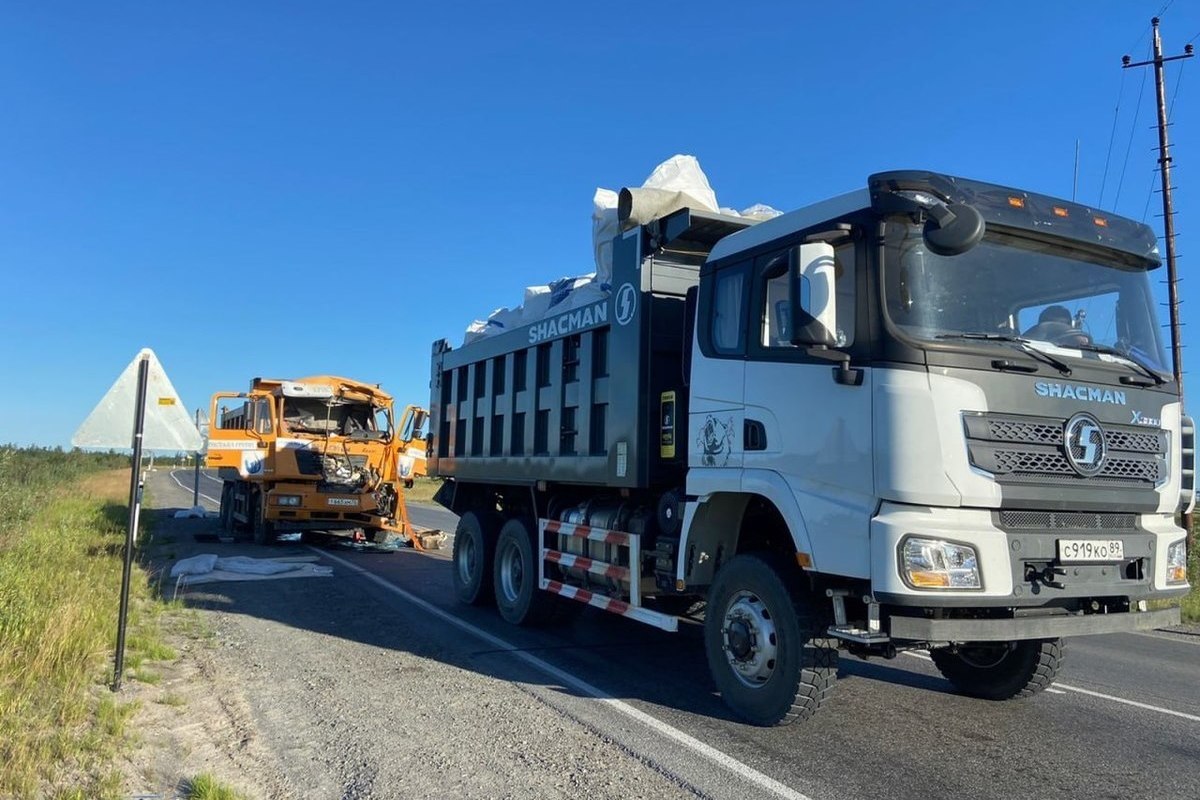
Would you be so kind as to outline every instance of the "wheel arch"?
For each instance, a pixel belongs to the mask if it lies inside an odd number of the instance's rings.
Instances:
[[[683,529],[681,537],[676,579],[692,586],[710,585],[720,565],[737,554],[752,552],[772,553],[789,562],[815,568],[807,530],[794,497],[765,482],[759,482],[754,487],[765,491],[717,492],[686,502]]]

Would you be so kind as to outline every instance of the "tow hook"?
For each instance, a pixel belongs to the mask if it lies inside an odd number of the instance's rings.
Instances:
[[[1065,568],[1050,565],[1040,570],[1035,566],[1031,564],[1027,564],[1025,568],[1025,579],[1032,584],[1036,585],[1040,582],[1048,587],[1056,589],[1066,589],[1065,584],[1060,581],[1056,580],[1056,576],[1065,576],[1067,573]]]

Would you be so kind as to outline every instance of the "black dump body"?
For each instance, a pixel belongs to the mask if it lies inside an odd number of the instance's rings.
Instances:
[[[690,351],[689,315],[694,315],[694,292],[701,264],[716,241],[749,224],[735,218],[684,209],[626,232],[614,241],[612,282],[607,296],[513,330],[453,349],[445,339],[434,343],[432,357],[429,475],[482,484],[531,484],[537,482],[643,489],[682,486],[687,459],[685,352]]]

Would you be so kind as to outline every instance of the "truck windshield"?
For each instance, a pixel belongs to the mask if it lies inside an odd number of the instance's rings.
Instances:
[[[894,325],[907,336],[927,340],[1021,337],[1040,345],[1053,345],[1076,357],[1097,358],[1097,351],[1122,354],[1157,371],[1167,371],[1154,302],[1146,269],[1121,263],[1118,256],[1099,256],[1066,243],[1049,242],[990,228],[982,243],[966,253],[950,257],[936,256],[925,247],[921,227],[906,220],[888,222],[885,235],[884,284],[886,312]]]
[[[349,402],[337,399],[284,397],[284,421],[289,431],[324,435],[356,436],[360,438],[385,438],[388,431],[378,430],[379,420],[371,404],[359,402]]]

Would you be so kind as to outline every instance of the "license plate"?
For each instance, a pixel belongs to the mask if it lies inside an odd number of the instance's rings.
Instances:
[[[1058,552],[1058,560],[1063,563],[1094,562],[1114,562],[1123,560],[1123,542],[1119,540],[1090,540],[1060,539],[1057,542]]]

